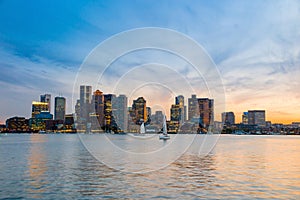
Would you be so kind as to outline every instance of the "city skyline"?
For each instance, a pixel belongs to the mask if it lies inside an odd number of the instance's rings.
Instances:
[[[105,94],[98,89],[94,90],[88,85],[79,85],[80,95],[75,106],[75,113],[71,114],[66,114],[66,99],[61,96],[55,97],[54,108],[54,116],[51,112],[51,94],[44,94],[40,95],[40,101],[32,101],[31,118],[26,118],[22,116],[16,116],[6,119],[5,125],[1,124],[1,132],[6,132],[14,133],[18,132],[45,133],[49,132],[58,133],[112,133],[138,132],[142,123],[147,126],[146,132],[151,133],[155,133],[159,132],[164,116],[169,114],[169,120],[166,121],[168,133],[193,133],[204,134],[208,133],[237,134],[299,134],[299,122],[293,122],[290,124],[276,123],[269,121],[266,115],[267,110],[249,110],[242,115],[242,123],[236,122],[234,112],[222,112],[220,116],[222,121],[215,120],[215,99],[211,99],[204,97],[198,97],[193,93],[188,100],[188,105],[185,106],[184,96],[180,95],[174,97],[174,104],[169,106],[169,111],[154,110],[147,104],[147,100],[141,96],[132,101],[132,107],[126,95]]]
[[[74,81],[84,59],[97,45],[113,35],[130,29],[148,27],[161,27],[170,29],[183,33],[197,41],[208,53],[216,65],[223,82],[226,99],[226,111],[232,111],[238,116],[249,109],[268,110],[267,117],[269,121],[287,124],[296,121],[300,121],[300,96],[299,91],[300,61],[299,50],[300,20],[299,1],[253,1],[249,2],[229,1],[179,1],[175,3],[146,1],[140,2],[89,2],[74,1],[70,3],[62,3],[58,1],[47,2],[37,2],[30,4],[23,2],[1,1],[0,6],[0,59],[0,85],[2,94],[0,104],[0,122],[4,123],[7,118],[18,115],[29,118],[32,96],[38,98],[40,94],[63,94],[67,101],[67,113],[74,113],[72,101]],[[141,56],[137,60],[135,56],[120,60],[115,67],[125,68],[129,66],[142,64],[147,58]],[[149,104],[166,106],[174,103],[170,96],[165,96],[160,102],[148,98]],[[184,65],[179,61],[175,59],[169,62],[169,66]],[[204,87],[198,86],[197,96],[208,96],[201,93]],[[115,74],[108,72],[106,78],[113,78]],[[147,51],[149,57],[158,56]],[[108,94],[113,89],[105,86]],[[236,117],[237,122],[241,122],[241,117]],[[159,54],[167,59],[168,55]],[[152,92],[151,86],[146,89]],[[187,99],[190,95],[183,94]]]
[[[210,100],[204,105],[208,106],[212,100],[212,105],[215,99],[210,99],[206,97],[200,97],[195,94],[191,94],[188,98],[182,95],[174,96],[173,103],[163,110],[155,109],[150,105],[146,106],[150,108],[152,113],[159,112],[164,113],[171,121],[172,117],[172,110],[175,108],[185,110],[179,114],[180,118],[176,119],[182,123],[185,121],[190,121],[194,118],[201,116],[201,110],[199,113],[199,108],[206,100]],[[76,104],[73,110],[74,112],[70,113],[66,113],[66,98],[60,95],[54,97],[54,102],[52,101],[51,94],[46,93],[40,95],[40,101],[32,100],[31,105],[32,106],[36,105],[41,106],[43,111],[46,111],[53,115],[53,119],[58,120],[64,120],[64,116],[67,115],[72,114],[72,115],[76,114]],[[131,103],[126,94],[107,94],[103,92],[98,89],[93,89],[92,86],[84,85],[80,85],[80,98],[76,100],[81,103],[79,104],[84,105],[82,109],[87,116],[89,113],[97,112],[97,108],[88,109],[86,103],[80,101],[85,101],[89,104],[95,103],[93,99],[102,94],[104,98],[102,104],[104,103],[105,96],[109,95],[111,99],[110,101],[117,103],[119,101],[118,98],[122,98],[124,103],[129,106],[125,108],[127,109],[131,108]],[[242,110],[242,115],[238,115],[232,111],[223,111],[217,119],[219,120],[214,120],[214,115],[211,120],[217,122],[222,122],[226,124],[227,118],[227,114],[233,115],[233,121],[237,123],[244,123],[248,124],[248,113],[260,112],[264,112],[263,117],[265,121],[273,123],[278,123],[287,124],[282,122],[273,122],[268,119],[265,112],[269,110],[259,109],[255,109],[249,108],[243,112]],[[11,116],[5,119],[16,117],[20,117],[31,118],[26,116],[16,115],[15,116]],[[135,101],[141,98],[144,99],[144,97],[138,95],[137,99],[132,101],[133,105]],[[30,113],[31,117],[35,117],[34,116],[33,106]],[[247,114],[247,121],[245,123],[244,119],[245,114]],[[249,121],[249,124],[255,124],[262,125],[259,123],[251,122]],[[255,119],[249,115],[249,120],[253,120]],[[55,110],[52,112],[50,108],[53,106]],[[299,123],[296,121],[291,121],[295,123]],[[193,104],[197,104],[197,106],[193,106]],[[116,111],[120,108],[116,108],[115,107]],[[231,122],[230,124],[235,124]],[[214,113],[214,110],[211,111]]]

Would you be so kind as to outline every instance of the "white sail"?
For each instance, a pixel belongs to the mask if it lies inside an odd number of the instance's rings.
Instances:
[[[140,127],[140,132],[141,134],[145,134],[145,127],[143,122]]]
[[[170,137],[167,133],[167,131],[166,118],[164,115],[163,124],[163,132],[159,137],[159,139],[166,140],[170,139]]]
[[[167,135],[167,131],[166,118],[164,114],[163,123],[163,134],[166,135]]]

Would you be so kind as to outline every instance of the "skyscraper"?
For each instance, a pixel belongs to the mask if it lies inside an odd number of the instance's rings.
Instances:
[[[242,123],[244,124],[248,124],[248,112],[243,112],[242,119]]]
[[[43,111],[49,111],[49,103],[45,102],[39,102],[33,101],[32,104],[32,118],[34,118]]]
[[[186,107],[184,105],[184,96],[180,95],[176,97],[175,100],[175,104],[178,105],[179,105],[180,113],[181,117],[180,115],[180,123],[183,124],[184,122],[185,120],[186,122],[186,112],[185,114],[186,110]]]
[[[133,100],[133,102],[131,110],[130,116],[136,125],[137,124],[142,124],[144,122],[146,123],[148,119],[147,116],[146,101],[143,97],[139,97],[135,100]]]
[[[117,125],[122,131],[127,131],[128,125],[128,100],[126,96],[124,95],[119,95],[119,96],[113,99],[112,108],[113,115]]]
[[[208,128],[208,126],[212,125],[214,121],[214,100],[212,99],[204,98],[200,98],[198,99],[199,109],[199,114],[200,118],[198,119],[200,120],[199,122],[203,127]]]
[[[99,91],[101,90],[96,90],[93,94],[93,105],[94,111],[98,117],[98,122],[100,127],[102,127],[104,124],[104,96],[103,92]]]
[[[163,124],[163,121],[164,115],[162,111],[156,111],[154,115],[152,115],[152,121],[150,121],[154,124],[158,124],[159,125]]]
[[[104,97],[104,124],[106,133],[111,131],[113,127],[111,126],[115,126],[115,122],[114,117],[112,114],[112,107],[113,99],[117,97],[116,96],[112,94],[105,94]]]
[[[266,126],[265,111],[266,110],[249,110],[248,113],[248,124],[253,125],[258,125],[260,127],[264,127]]]
[[[181,120],[182,115],[181,114],[182,109],[181,109],[179,104],[174,104],[171,106],[170,113],[170,119],[171,121],[175,121],[180,122]]]
[[[226,125],[230,126],[234,124],[235,124],[235,116],[233,112],[223,112],[222,115],[222,123]]]
[[[48,103],[48,111],[51,112],[51,94],[42,94],[44,95],[40,95],[40,102]]]
[[[188,98],[188,120],[190,121],[194,118],[199,118],[199,109],[198,100],[195,94],[190,97],[192,98]]]
[[[81,85],[80,88],[80,120],[83,121],[87,122],[89,115],[89,114],[91,111],[92,92],[92,88],[91,86]]]
[[[55,106],[54,110],[55,120],[63,120],[63,121],[65,120],[66,104],[66,99],[63,97],[55,97]]]

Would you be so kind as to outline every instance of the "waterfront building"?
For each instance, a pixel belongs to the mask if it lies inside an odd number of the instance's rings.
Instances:
[[[98,118],[98,122],[100,127],[103,127],[104,125],[104,96],[103,92],[99,91],[101,90],[96,90],[93,94],[93,105],[94,111]]]
[[[113,99],[112,108],[113,115],[118,128],[119,129],[123,131],[127,131],[128,125],[128,98],[124,95],[119,95],[119,96]]]
[[[75,117],[74,115],[76,122],[77,120],[80,116],[80,101],[78,98],[75,105]]]
[[[251,125],[257,125],[259,127],[265,127],[266,125],[265,110],[249,110],[248,113],[248,124]]]
[[[292,126],[295,128],[300,128],[300,122],[292,122]]]
[[[179,121],[167,121],[167,129],[168,133],[174,134],[178,133],[179,127]]]
[[[25,117],[19,117],[15,116],[17,117],[13,117],[6,120],[6,128],[7,128],[9,132],[17,132],[15,133],[28,132],[29,130],[29,120],[24,118]]]
[[[9,131],[5,124],[0,124],[0,133],[4,133]]]
[[[92,86],[82,85],[80,87],[80,112],[79,117],[81,122],[87,122],[88,120],[89,114],[91,111],[92,92]]]
[[[105,94],[104,97],[104,130],[107,132],[111,132],[111,131],[115,125],[114,115],[113,117],[112,113],[112,106],[113,100],[116,96],[113,94]]]
[[[32,131],[35,132],[42,130],[45,131],[46,129],[46,122],[47,120],[51,120],[53,119],[53,115],[48,111],[41,111],[41,112],[35,115],[35,117],[29,119],[29,125]]]
[[[41,113],[42,111],[46,111],[50,112],[49,109],[49,103],[45,102],[41,102],[33,101],[32,104],[32,113],[31,117],[34,118],[35,118],[36,115]]]
[[[89,113],[89,123],[90,125],[88,126],[90,130],[87,131],[89,132],[102,132],[101,125],[100,127],[99,120],[99,115],[96,113]]]
[[[48,111],[51,112],[51,94],[42,94],[44,95],[40,95],[40,102],[47,103],[48,103]]]
[[[222,123],[227,126],[231,126],[235,124],[235,114],[232,112],[223,112],[222,115]]]
[[[55,120],[60,120],[64,121],[65,117],[66,107],[66,99],[63,97],[55,97],[55,105],[54,112]]]
[[[65,116],[64,125],[67,133],[68,132],[74,132],[75,130],[75,124],[74,115],[72,114],[66,114]]]
[[[194,94],[190,97],[192,98],[188,98],[188,120],[191,121],[192,121],[193,118],[197,118],[198,120],[199,116],[199,111],[198,100],[195,94]]]
[[[163,112],[161,111],[156,111],[154,115],[152,115],[151,120],[152,123],[158,125],[160,125],[160,127],[163,123],[163,117],[164,119],[163,114]]]
[[[180,112],[180,123],[183,124],[186,120],[186,106],[184,104],[184,96],[180,95],[176,97],[175,98],[175,104],[179,106]]]
[[[248,124],[248,112],[244,112],[242,116],[242,123],[244,124]]]
[[[35,115],[35,118],[40,119],[48,120],[52,120],[53,119],[53,115],[48,111],[41,111],[40,113]]]
[[[214,101],[213,99],[205,98],[200,98],[198,99],[199,111],[199,124],[201,128],[208,128],[208,127],[213,125],[214,119]]]
[[[45,122],[45,127],[46,131],[53,132],[61,131],[64,127],[63,120],[49,120],[51,119],[43,121]]]
[[[142,97],[138,97],[135,101],[134,99],[133,102],[130,115],[131,118],[134,123],[139,125],[143,123],[144,122],[146,123],[148,120],[146,104],[146,100]]]
[[[181,122],[181,118],[182,116],[181,114],[182,110],[180,106],[181,105],[175,104],[173,104],[170,109],[170,121],[174,121]]]

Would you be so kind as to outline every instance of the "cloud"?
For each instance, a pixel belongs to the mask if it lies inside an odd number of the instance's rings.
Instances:
[[[35,100],[39,100],[39,94],[50,93],[54,96],[61,94],[67,95],[69,103],[72,95],[72,86],[75,76],[75,72],[68,69],[64,68],[62,64],[51,61],[43,58],[37,57],[34,59],[23,58],[3,49],[0,49],[0,56],[1,60],[0,65],[1,70],[0,73],[1,94],[2,92],[1,99],[0,109],[2,113],[1,116],[8,117],[19,115],[29,117],[31,108],[31,101]],[[70,112],[71,108],[69,107],[68,111]]]

